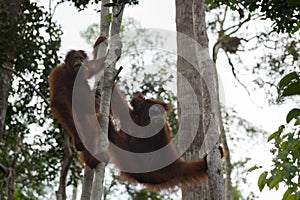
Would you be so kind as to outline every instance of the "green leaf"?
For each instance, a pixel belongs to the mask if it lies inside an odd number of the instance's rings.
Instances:
[[[263,167],[261,166],[256,166],[256,165],[252,167],[247,170],[249,172],[256,171],[254,170],[260,169]]]
[[[277,131],[275,132],[269,136],[267,141],[269,142],[270,141],[279,137],[281,133],[282,132]]]
[[[267,181],[266,176],[267,178],[268,172],[266,171],[262,173],[259,177],[258,182],[259,190],[262,191]]]
[[[289,188],[288,188],[284,194],[283,196],[283,200],[288,200],[293,191],[293,189]]]
[[[272,134],[268,137],[268,142],[279,137],[283,130],[284,130],[285,126],[284,125],[280,125],[282,126],[279,126],[278,130]]]
[[[295,143],[293,147],[292,152],[293,160],[299,159],[300,161],[300,150],[299,152],[300,146],[300,142],[296,143]]]
[[[297,79],[298,78],[298,74],[295,72],[291,72],[293,73],[288,74],[281,79],[278,86],[280,87],[278,88],[282,88],[285,87],[289,85],[293,79]]]
[[[277,177],[273,178],[273,179],[268,185],[270,189],[273,189],[275,187],[277,190],[279,186],[278,182],[279,184],[279,179],[280,178]]]
[[[300,119],[300,109],[294,108],[296,109],[292,109],[291,112],[290,110],[286,118],[287,123],[289,123],[292,119],[296,118],[294,119]]]
[[[296,83],[292,83],[284,89],[282,96],[289,96],[296,95],[300,95],[300,82],[294,82]]]

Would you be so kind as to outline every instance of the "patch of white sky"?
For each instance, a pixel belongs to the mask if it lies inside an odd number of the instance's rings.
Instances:
[[[294,105],[274,106],[269,106],[266,102],[265,92],[261,91],[251,91],[250,97],[242,86],[238,84],[234,78],[230,67],[227,63],[226,57],[220,53],[217,62],[217,66],[219,77],[221,97],[222,103],[227,107],[233,108],[244,118],[248,120],[253,124],[264,129],[270,133],[276,130],[278,126],[285,123],[285,117],[287,113]],[[79,12],[69,3],[65,3],[57,7],[53,18],[62,26],[63,33],[62,40],[62,46],[59,54],[64,57],[67,51],[71,49],[83,49],[91,54],[92,47],[85,42],[85,40],[81,37],[80,32],[86,30],[87,27],[93,23],[99,23],[99,13],[95,12],[91,5],[89,9]],[[124,14],[124,18],[132,17],[141,23],[142,28],[169,30],[176,31],[175,16],[175,1],[169,0],[141,0],[139,5],[126,7]],[[266,166],[270,166],[272,157],[268,152],[269,147],[265,140],[260,144],[248,147],[249,151],[238,157],[250,157],[254,160],[251,163],[252,167],[255,164]],[[281,199],[282,191],[278,192],[273,190],[269,192],[266,188],[261,194],[258,190],[257,183],[258,176],[262,171],[248,173],[247,180],[251,184],[251,188],[260,199]],[[43,1],[39,3],[47,3],[44,7],[48,7],[48,1]],[[210,46],[215,40],[214,38],[210,38]],[[252,62],[251,57],[249,57],[249,62]],[[247,187],[243,189],[247,192]],[[173,43],[176,43],[175,37]]]

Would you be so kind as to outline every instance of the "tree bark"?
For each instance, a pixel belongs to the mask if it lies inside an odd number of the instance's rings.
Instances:
[[[0,141],[1,141],[5,125],[5,120],[6,116],[9,91],[11,87],[11,84],[12,72],[6,70],[0,67]]]
[[[208,154],[207,158],[208,174],[209,179],[208,179],[210,194],[211,199],[215,200],[220,199],[220,200],[224,199],[224,184],[222,168],[222,162],[220,153],[218,148],[222,125],[221,112],[221,108],[219,100],[219,92],[218,79],[217,72],[215,64],[212,60],[209,55],[208,44],[208,38],[206,29],[205,14],[205,0],[193,0],[193,11],[194,33],[195,39],[198,45],[196,45],[196,51],[197,59],[200,70],[201,77],[203,77],[201,85],[202,87],[202,101],[203,109],[202,117],[204,132],[206,134],[205,139],[203,144],[205,149]]]
[[[65,200],[67,199],[66,190],[66,183],[68,172],[69,169],[72,161],[73,155],[70,145],[70,139],[68,134],[64,132],[64,137],[63,141],[64,147],[64,158],[62,164],[61,172],[60,176],[59,187],[58,191],[56,191],[56,199],[59,200]]]
[[[91,190],[93,182],[94,170],[90,169],[84,169],[84,173],[82,187],[81,200],[90,200],[91,192]],[[104,177],[104,174],[103,175]]]
[[[93,198],[98,195],[100,200],[104,190],[103,187],[103,183],[105,171],[106,164],[100,163],[95,170],[85,169],[84,172],[83,183],[82,187],[81,200],[90,200],[93,192]],[[100,27],[100,36],[108,37],[109,30],[111,19],[108,18],[109,13],[110,15],[109,7],[103,6],[111,1],[108,0],[101,0]],[[97,131],[98,137],[98,147],[97,152],[107,151],[109,142],[107,134],[108,130],[108,122],[104,121],[106,119],[102,119],[102,121],[99,120],[100,127]],[[93,53],[94,59],[98,59],[105,56],[107,53],[107,39],[99,45],[94,47]],[[95,77],[96,81],[95,82],[94,88],[96,88],[96,94],[102,94],[103,81],[104,77]],[[96,101],[101,105],[101,97],[96,97]],[[102,112],[100,107],[99,113]],[[108,107],[111,105],[109,103]],[[95,175],[95,180],[94,178]]]
[[[72,196],[72,200],[77,200],[77,185],[73,185]]]
[[[217,73],[214,64],[210,58],[208,52],[208,39],[206,31],[205,17],[204,0],[190,1],[176,0],[176,13],[177,37],[177,46],[178,52],[177,69],[178,77],[177,82],[178,98],[182,100],[182,95],[186,95],[186,87],[180,79],[186,79],[193,89],[194,93],[197,97],[198,106],[191,110],[198,110],[199,122],[187,126],[180,122],[180,125],[187,127],[197,127],[197,133],[188,151],[185,155],[185,159],[193,160],[208,154],[207,158],[208,166],[208,174],[209,180],[202,183],[200,187],[191,189],[182,189],[182,199],[223,199],[223,182],[220,153],[218,149],[220,132],[220,126],[221,120],[219,99],[218,92]],[[179,143],[186,145],[186,137],[194,137],[193,132],[190,128],[184,129],[184,134],[179,135]],[[184,112],[182,104],[186,104],[191,105],[190,99],[184,98],[188,100],[179,103],[178,109],[182,109],[178,112],[180,115]],[[179,116],[180,121],[183,116]]]
[[[223,148],[226,154],[225,161],[225,172],[226,176],[225,183],[225,200],[232,200],[232,185],[231,176],[232,168],[229,149],[227,142],[226,134],[224,128],[225,127],[222,127],[221,132],[221,139],[223,146]]]
[[[3,133],[5,126],[5,121],[7,109],[7,105],[8,97],[11,86],[12,72],[10,71],[5,70],[4,68],[8,68],[12,69],[13,68],[13,64],[7,63],[3,63],[0,67],[0,141],[1,141]],[[5,12],[6,10],[9,17],[9,19],[13,19],[19,14],[20,10],[20,2],[12,0],[5,0],[0,2],[0,7],[4,7]],[[3,53],[7,53],[8,60],[13,60],[14,56],[14,52],[1,52]],[[13,34],[15,33],[10,33]]]
[[[109,29],[111,20],[108,17],[110,13],[110,8],[108,7],[103,6],[111,1],[107,0],[102,0],[101,2],[100,25],[100,36],[102,36],[108,38]],[[82,187],[81,200],[89,200],[91,196],[91,190],[93,186],[94,176],[94,171],[89,169],[85,169],[84,172],[83,183]],[[94,59],[98,59],[105,56],[107,53],[107,45],[108,47],[107,40],[101,43],[101,45],[95,46],[94,47],[93,53]],[[108,140],[106,134],[104,134],[105,132],[98,129],[97,132],[99,138],[100,136],[100,141],[98,142],[100,147],[99,151],[103,151],[107,150]],[[101,77],[95,77],[96,81],[95,82],[94,88],[96,88],[96,92],[97,94],[101,94],[102,92],[102,88],[103,76]],[[105,165],[100,165],[102,169],[98,169],[98,177],[104,177],[105,169]],[[101,97],[97,96],[96,100],[99,104],[100,106],[101,102]],[[98,187],[103,187],[103,179],[102,181]],[[100,114],[100,109],[99,112]]]
[[[116,63],[119,58],[121,54],[122,44],[120,37],[120,31],[123,13],[126,3],[122,2],[115,5],[112,10],[112,18],[110,34],[110,40],[111,44],[107,56],[105,63],[106,68],[105,68],[102,87],[101,91],[100,114],[100,118],[99,122],[101,127],[99,141],[100,146],[97,152],[100,153],[108,149],[109,142],[108,141],[108,131],[109,119],[111,96],[114,82],[114,78],[117,72],[115,68]],[[93,185],[92,186],[91,199],[96,200],[100,200],[104,192],[103,183],[104,176],[104,172],[106,164],[104,163],[99,163],[95,170],[94,175]],[[105,6],[104,2],[101,3]]]
[[[199,73],[195,67],[196,65],[196,54],[193,42],[194,36],[193,18],[192,7],[192,3],[182,0],[176,0],[176,16],[177,38],[177,49],[178,53],[177,62],[177,74],[179,75],[177,79],[177,94],[178,98],[185,96],[186,88],[181,80],[180,75],[184,79],[186,79],[191,86],[196,96],[196,100],[199,107],[191,109],[198,110],[199,121],[189,125],[185,126],[184,133],[179,134],[179,146],[187,145],[186,138],[189,137],[187,134],[196,134],[195,137],[187,152],[183,155],[186,160],[192,160],[199,159],[200,155],[199,151],[205,136],[201,124],[201,115],[203,108],[201,104],[202,95],[200,86],[201,80]],[[182,189],[182,200],[201,199],[209,199],[208,184],[207,182],[203,182],[199,187],[195,188],[186,189]],[[181,116],[183,112],[181,109],[185,105],[191,105],[190,98],[179,103],[184,105],[178,105],[179,110],[178,112],[179,114],[178,119],[181,119],[185,116]],[[196,133],[192,132],[196,130]],[[181,121],[178,122],[181,124]]]

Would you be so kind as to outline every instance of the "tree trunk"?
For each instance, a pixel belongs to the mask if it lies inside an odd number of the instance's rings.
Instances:
[[[61,174],[60,175],[59,188],[57,192],[56,190],[56,199],[59,200],[65,200],[67,199],[66,192],[66,182],[69,169],[72,161],[73,155],[70,145],[70,139],[68,134],[64,132],[64,137],[63,141],[64,147],[64,158],[62,162]]]
[[[179,76],[186,80],[191,86],[196,96],[196,100],[199,108],[193,108],[193,110],[198,109],[199,121],[194,123],[184,127],[191,127],[187,130],[185,129],[183,134],[179,135],[179,141],[180,149],[182,149],[182,145],[188,145],[186,141],[187,135],[188,133],[195,134],[192,132],[197,131],[194,139],[188,150],[184,155],[185,160],[194,160],[199,159],[200,155],[199,151],[201,146],[204,139],[204,133],[201,127],[201,114],[203,109],[201,103],[202,96],[200,87],[201,78],[196,68],[196,53],[193,47],[193,41],[194,35],[193,26],[192,3],[188,3],[191,1],[176,0],[176,16],[177,38],[177,49],[178,53],[177,62],[177,72],[178,76],[177,81],[177,94],[178,98],[188,95],[185,94],[186,90],[184,83]],[[207,182],[203,182],[200,187],[196,188],[188,189],[182,189],[182,199],[196,199],[209,199],[208,184]],[[183,105],[191,105],[190,99],[186,99],[179,103],[179,115],[178,119],[183,119],[182,113],[188,111],[182,110]]]
[[[72,196],[72,200],[77,200],[77,185],[73,185]]]
[[[7,109],[7,103],[8,99],[9,91],[11,87],[11,84],[12,72],[6,70],[0,67],[0,141],[1,141],[5,125],[5,121]],[[6,66],[5,67],[6,69]]]
[[[12,71],[5,69],[13,69],[13,63],[6,62],[8,63],[3,63],[0,67],[0,142],[5,128],[5,121],[7,109],[9,92],[11,87]],[[13,200],[14,198],[15,169],[16,167],[18,157],[21,151],[22,143],[24,138],[18,138],[14,155],[10,164],[7,168],[1,164],[0,169],[4,174],[7,187],[7,194],[8,200]],[[0,8],[7,12],[8,19],[13,19],[19,15],[20,9],[20,2],[12,0],[4,0],[0,2]],[[0,52],[6,56],[8,61],[13,61],[15,52]],[[9,33],[12,34],[17,34],[15,33]]]
[[[218,77],[216,67],[209,55],[208,44],[208,40],[206,28],[205,15],[205,0],[193,0],[193,11],[194,33],[195,39],[198,45],[196,45],[196,51],[197,59],[200,70],[200,76],[203,77],[201,85],[203,110],[202,117],[203,125],[205,136],[203,143],[206,153],[208,153],[207,159],[208,173],[208,180],[211,199],[215,200],[220,199],[224,199],[224,184],[222,168],[222,162],[219,150],[218,148],[222,125],[221,110],[219,99]]]
[[[13,69],[13,64],[3,63],[0,67],[0,141],[1,141],[3,133],[5,126],[5,121],[7,109],[7,103],[10,87],[11,89],[11,84],[12,72],[10,71],[5,70],[5,68]],[[12,0],[5,0],[0,2],[0,7],[3,7],[6,12],[7,10],[7,13],[10,19],[14,18],[19,14],[20,10],[20,2]],[[3,53],[7,53],[8,60],[13,60],[14,56],[14,52],[1,52]],[[10,33],[13,34],[15,33]]]
[[[84,174],[83,178],[82,187],[81,200],[90,200],[92,184],[93,182],[94,170],[90,169],[84,169]],[[103,175],[104,177],[104,174]]]
[[[208,154],[207,158],[208,166],[208,171],[209,181],[203,182],[200,187],[191,189],[182,189],[182,199],[223,199],[223,182],[220,153],[217,147],[219,143],[220,126],[221,120],[217,80],[217,75],[215,67],[208,53],[208,39],[206,31],[204,1],[205,0],[191,1],[176,0],[176,13],[177,37],[177,42],[178,56],[177,65],[178,81],[177,86],[179,102],[179,114],[183,115],[183,112],[187,113],[187,111],[182,109],[185,105],[192,105],[191,99],[185,98],[187,100],[183,101],[182,95],[186,96],[187,86],[182,79],[186,80],[192,88],[197,100],[197,104],[192,110],[198,110],[199,121],[193,124],[185,125],[180,122],[182,126],[187,127],[179,136],[179,143],[186,145],[186,138],[191,137],[195,137],[190,147],[185,155],[185,159],[190,160],[198,159]],[[190,127],[197,128],[197,133],[195,136]],[[179,120],[184,119],[183,116],[179,116]]]
[[[221,139],[223,146],[225,153],[226,151],[225,164],[225,172],[226,176],[225,183],[225,200],[232,200],[232,184],[231,177],[232,167],[230,157],[229,147],[228,147],[226,135],[224,128],[225,127],[222,127],[221,132]]]
[[[112,10],[112,18],[110,34],[110,40],[111,44],[107,56],[105,63],[106,67],[104,72],[104,76],[101,82],[102,87],[101,91],[100,114],[100,118],[99,122],[101,128],[99,136],[99,142],[100,146],[97,152],[100,153],[108,149],[108,132],[109,118],[111,97],[114,81],[117,71],[115,68],[116,63],[119,58],[121,54],[122,44],[120,37],[120,31],[123,13],[126,3],[122,2],[115,5]],[[96,200],[100,200],[104,192],[103,182],[104,178],[104,173],[106,164],[102,163],[99,163],[95,170],[94,175],[93,185],[92,186],[91,199]],[[106,4],[103,0],[102,5]]]

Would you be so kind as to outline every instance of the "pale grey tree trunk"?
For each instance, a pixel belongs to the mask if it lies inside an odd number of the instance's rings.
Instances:
[[[226,176],[225,183],[225,200],[232,200],[232,185],[231,176],[232,168],[230,155],[229,148],[227,142],[226,134],[224,128],[225,127],[222,127],[221,132],[221,139],[223,146],[224,149],[226,153],[225,162],[225,172]]]
[[[190,38],[186,38],[178,35],[177,40],[177,49],[178,53],[177,62],[177,73],[180,75],[190,83],[197,97],[199,107],[197,109],[199,110],[200,118],[198,124],[190,124],[189,129],[184,131],[182,134],[194,134],[190,132],[196,129],[197,133],[192,144],[190,146],[188,150],[184,155],[185,160],[194,160],[199,159],[200,153],[199,155],[200,148],[204,139],[204,133],[201,124],[201,115],[203,108],[200,102],[202,98],[200,83],[201,85],[201,78],[196,68],[195,69],[196,61],[196,55],[195,48],[192,47],[193,43],[188,40],[194,39],[193,20],[192,9],[192,5],[191,1],[176,0],[176,22],[177,32],[181,33],[185,35]],[[182,200],[203,199],[209,199],[209,191],[207,182],[203,182],[200,187],[195,188],[191,189],[182,189]],[[181,79],[178,76],[177,93],[178,97],[184,96],[186,89],[179,80]],[[179,145],[183,145],[181,144],[184,143],[184,139],[186,135],[179,135]],[[190,105],[189,99],[185,99],[187,100],[180,103]],[[182,113],[179,108],[179,115]],[[178,108],[183,107],[179,105]],[[190,126],[196,126],[193,128]],[[182,117],[178,117],[179,119]]]
[[[78,190],[77,189],[77,185],[73,185],[72,194],[72,200],[77,200],[77,194]]]
[[[114,78],[117,72],[115,67],[116,63],[120,56],[122,47],[122,43],[120,37],[120,31],[123,14],[125,3],[122,2],[115,5],[112,10],[112,17],[110,33],[110,46],[105,63],[105,67],[104,76],[101,80],[101,89],[100,114],[100,118],[99,122],[101,127],[99,137],[99,148],[97,152],[101,153],[107,151],[109,143],[108,138],[108,132],[109,120],[110,108],[111,96],[114,82]],[[104,180],[104,175],[106,164],[101,162],[99,163],[94,172],[94,177],[91,194],[91,200],[101,200],[104,190],[103,182]],[[102,5],[106,4],[102,1]],[[104,55],[96,55],[98,56],[102,56]]]
[[[193,135],[191,127],[195,126],[198,129],[193,142],[185,155],[185,160],[191,160],[198,159],[202,156],[208,154],[207,158],[208,164],[208,174],[209,180],[204,182],[197,188],[182,190],[182,198],[191,200],[195,199],[224,199],[224,194],[223,173],[222,173],[220,153],[218,149],[221,119],[219,102],[217,74],[215,66],[208,54],[208,39],[206,31],[205,17],[204,0],[190,1],[176,0],[176,22],[178,35],[185,34],[185,36],[178,36],[177,40],[178,58],[177,63],[178,83],[177,87],[178,93],[178,98],[186,92],[186,86],[181,84],[179,75],[187,80],[193,89],[198,101],[198,107],[193,109],[199,110],[199,122],[185,127],[190,127],[179,136],[179,143],[184,143],[186,135]],[[187,98],[186,101],[179,103],[192,104]],[[184,107],[179,104],[179,108]],[[183,110],[178,112],[182,114]]]
[[[208,43],[208,38],[206,29],[205,14],[205,0],[193,0],[193,11],[194,33],[195,39],[200,45],[196,45],[196,52],[198,64],[204,81],[201,85],[206,87],[202,87],[202,92],[203,116],[202,121],[204,122],[203,126],[206,137],[204,142],[206,150],[208,154],[207,158],[208,174],[209,179],[208,180],[211,199],[215,200],[220,199],[220,200],[224,199],[224,182],[222,168],[222,162],[220,153],[218,147],[220,143],[219,140],[221,132],[222,127],[221,108],[219,100],[219,92],[218,79],[217,72],[215,64],[209,56]]]
[[[82,187],[81,200],[90,200],[92,184],[93,183],[94,171],[95,170],[89,169],[84,169],[84,174],[82,183]]]
[[[106,163],[100,163],[95,170],[85,169],[84,172],[83,183],[82,187],[81,200],[91,200],[92,188],[94,188],[93,195],[95,196],[99,196],[100,200],[104,190],[103,185]],[[100,36],[104,36],[104,37],[108,38],[108,36],[111,20],[108,16],[109,16],[110,12],[110,8],[103,5],[111,2],[108,0],[101,0],[100,27]],[[104,128],[101,130],[97,130],[99,141],[98,140],[99,148],[99,152],[103,151],[107,151],[109,141],[108,143],[107,131],[105,132],[107,125],[105,125],[106,122],[102,120],[102,124],[99,125]],[[102,45],[94,46],[94,59],[99,59],[107,54],[107,41],[100,44]],[[96,77],[96,80],[94,88],[96,88],[97,93],[100,94],[102,93],[102,88],[104,79],[102,75],[102,77]],[[100,102],[98,103],[101,104],[101,97],[95,99]],[[101,112],[99,109],[99,113]],[[95,180],[94,178],[95,175]]]

